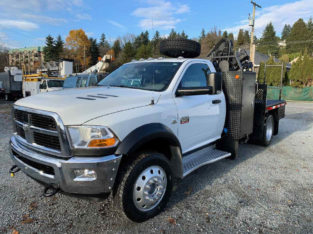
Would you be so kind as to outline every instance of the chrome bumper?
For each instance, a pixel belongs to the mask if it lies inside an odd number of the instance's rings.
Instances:
[[[44,184],[53,186],[60,189],[65,192],[76,194],[98,194],[111,192],[114,183],[121,157],[116,155],[111,155],[100,157],[74,157],[67,159],[69,160],[55,158],[32,150],[19,143],[13,135],[10,142],[11,150],[11,157],[15,164],[26,174],[30,177]],[[97,175],[96,179],[92,181],[74,181],[75,178],[74,169],[90,169],[95,171]]]

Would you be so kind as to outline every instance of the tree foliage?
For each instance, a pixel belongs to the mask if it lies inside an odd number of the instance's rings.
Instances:
[[[289,76],[293,86],[298,87],[304,87],[309,85],[312,83],[313,75],[313,59],[308,54],[306,50],[304,54],[305,55],[300,56],[296,62],[292,65]]]
[[[91,57],[89,66],[95,65],[98,61],[98,57],[100,56],[99,52],[99,48],[97,43],[97,39],[91,38],[89,38],[90,44],[90,46],[89,53]]]
[[[276,35],[276,33],[272,24],[273,23],[269,23],[265,28],[263,32],[263,34],[259,42],[257,49],[260,53],[276,56],[278,56],[279,49],[278,45],[278,41]]]
[[[46,62],[55,60],[56,55],[55,42],[54,38],[50,35],[49,34],[46,38],[45,46],[43,50],[44,55],[44,59]]]
[[[110,45],[106,38],[105,34],[103,33],[102,32],[98,46],[100,56],[102,56],[106,54],[110,49]]]
[[[274,57],[271,56],[267,62],[266,61],[266,65],[269,65],[266,68],[266,74],[264,74],[265,63],[261,63],[259,68],[258,77],[259,82],[263,82],[264,78],[264,75],[266,75],[266,82],[268,85],[275,86],[280,86],[281,80],[281,76],[283,75],[283,80],[285,75],[286,69],[285,65],[283,65],[283,73],[282,75],[282,70],[281,66],[270,66],[273,65],[281,65],[281,62],[276,62],[274,61]]]
[[[291,26],[289,24],[285,24],[283,30],[281,34],[281,38],[282,40],[286,40],[288,37],[291,31]]]
[[[66,45],[69,50],[71,53],[71,58],[75,60],[85,69],[90,63],[90,61],[91,57],[89,52],[91,43],[84,31],[85,30],[79,29],[77,30],[71,30],[68,35],[66,39]]]
[[[292,27],[291,31],[286,41],[286,49],[288,53],[300,52],[302,51],[303,52],[309,45],[308,41],[310,38],[310,34],[308,29],[305,23],[302,19],[297,20]]]

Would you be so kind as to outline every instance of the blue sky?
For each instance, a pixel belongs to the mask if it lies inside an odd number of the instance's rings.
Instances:
[[[116,1],[108,0],[0,0],[0,44],[12,48],[19,47],[44,45],[44,39],[49,33],[53,36],[61,35],[64,40],[71,29],[77,29],[82,28],[90,37],[99,38],[101,33],[105,33],[109,41],[128,34],[138,34],[144,30],[148,30],[151,36],[158,29],[162,35],[167,35],[172,27],[177,31],[184,30],[191,38],[199,36],[202,28],[208,31],[214,28],[231,31],[236,34],[240,28],[248,29],[248,14],[252,12],[252,6],[249,0],[221,0],[217,1],[209,0],[123,0]],[[308,20],[313,14],[313,0],[300,0],[296,1],[286,0],[257,0],[263,9],[257,9],[256,28],[256,33],[259,38],[266,24],[272,22],[279,35],[285,23],[292,24],[300,17]]]

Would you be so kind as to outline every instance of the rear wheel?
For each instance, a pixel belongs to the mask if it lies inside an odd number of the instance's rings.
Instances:
[[[115,201],[119,207],[123,210],[126,216],[133,221],[138,222],[142,222],[153,217],[161,212],[165,208],[170,196],[172,188],[172,174],[170,168],[168,159],[163,155],[159,153],[143,153],[124,170],[119,186],[115,195]]]
[[[262,143],[264,146],[268,146],[271,142],[273,136],[274,126],[274,120],[272,115],[269,115],[266,119],[264,126],[263,132],[263,136]]]

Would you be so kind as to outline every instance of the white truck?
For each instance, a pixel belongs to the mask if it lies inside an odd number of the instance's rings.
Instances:
[[[80,89],[73,89],[36,95],[18,101],[14,104],[13,115],[16,130],[11,139],[11,157],[15,165],[10,170],[13,176],[19,169],[45,186],[44,195],[49,196],[59,191],[64,193],[94,195],[112,193],[116,202],[130,220],[141,222],[156,215],[165,208],[171,193],[174,180],[183,178],[200,167],[228,157],[234,159],[238,153],[238,144],[249,140],[267,145],[271,142],[272,136],[278,133],[279,120],[284,116],[285,101],[279,100],[269,102],[266,98],[266,85],[256,83],[256,77],[254,72],[245,71],[237,56],[232,54],[225,55],[217,53],[220,48],[216,48],[210,60],[186,58],[165,58],[141,60],[125,64],[110,74],[99,83],[99,87]],[[161,47],[166,55],[192,57],[192,52],[199,51],[197,43],[187,40],[170,40],[162,42]],[[229,70],[225,69],[225,60],[229,65]]]

